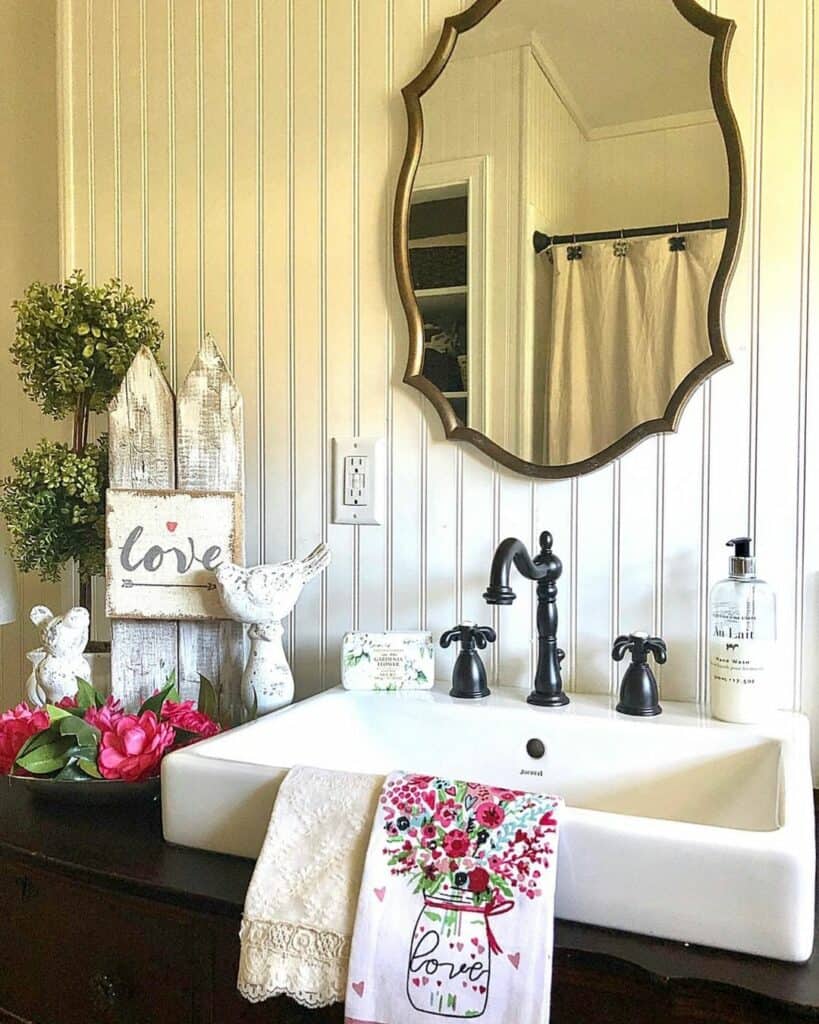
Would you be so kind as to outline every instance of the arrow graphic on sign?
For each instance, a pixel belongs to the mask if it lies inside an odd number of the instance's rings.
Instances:
[[[215,582],[204,584],[169,583],[153,582],[139,582],[131,580],[123,580],[121,584],[124,588],[144,587],[161,588],[176,588],[203,589],[211,592],[217,588]]]

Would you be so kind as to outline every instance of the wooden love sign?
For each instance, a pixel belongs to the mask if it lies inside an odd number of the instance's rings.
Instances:
[[[225,617],[216,589],[212,572],[226,561],[239,562],[242,557],[242,503],[240,494],[233,493],[121,490],[110,489],[107,493],[106,522],[106,613],[112,618],[188,620],[220,619]]]
[[[222,688],[224,706],[239,705],[245,654],[244,627],[225,618],[208,572],[222,556],[243,564],[242,496],[244,488],[243,407],[241,395],[212,337],[205,336],[175,396],[158,363],[147,347],[138,351],[109,409],[110,485],[107,494],[106,604],[112,631],[111,690],[131,709],[164,684],[169,672],[175,671],[183,699],[197,699],[200,672]]]

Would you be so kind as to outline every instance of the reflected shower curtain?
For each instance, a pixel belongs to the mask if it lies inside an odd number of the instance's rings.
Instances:
[[[554,275],[551,330],[547,361],[546,396],[543,438],[548,464],[561,465],[581,461],[606,448],[638,424],[662,416],[675,389],[688,373],[711,354],[706,315],[710,291],[725,239],[724,230],[688,233],[683,251],[671,251],[668,236],[582,244],[582,258],[569,259],[569,246],[553,247]]]

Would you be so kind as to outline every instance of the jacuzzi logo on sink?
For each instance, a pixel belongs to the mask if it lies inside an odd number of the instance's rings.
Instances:
[[[526,776],[543,777],[543,771],[534,769],[520,769],[520,775]]]

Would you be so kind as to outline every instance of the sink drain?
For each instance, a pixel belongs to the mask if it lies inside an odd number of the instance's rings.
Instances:
[[[540,759],[545,755],[546,749],[545,744],[540,739],[532,738],[526,744],[526,751],[529,756],[534,759]]]

